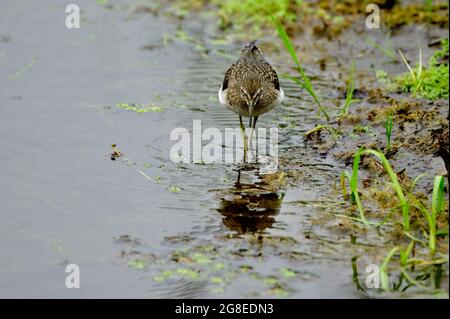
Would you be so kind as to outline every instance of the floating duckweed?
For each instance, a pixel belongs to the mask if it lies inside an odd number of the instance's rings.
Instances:
[[[253,269],[253,267],[248,265],[242,265],[239,267],[242,272],[247,272],[252,269]]]
[[[283,277],[290,278],[291,278],[296,276],[296,272],[287,268],[281,268],[280,271]]]
[[[147,267],[147,262],[145,260],[138,258],[130,261],[129,260],[128,266],[132,268],[139,269],[143,269]]]
[[[283,298],[287,297],[290,294],[287,291],[280,287],[275,287],[271,289],[270,288],[269,292],[274,295],[278,297]]]
[[[187,268],[180,268],[176,270],[176,272],[177,274],[184,277],[188,277],[192,279],[198,279],[199,275],[198,272],[195,271],[191,269]]]
[[[277,284],[278,283],[278,279],[275,277],[267,277],[263,279],[263,284],[265,285],[272,286]]]
[[[164,282],[165,280],[165,278],[164,277],[160,275],[157,275],[153,277],[153,280],[157,282]]]
[[[159,107],[154,105],[134,104],[122,103],[118,103],[116,106],[119,108],[129,111],[133,111],[137,113],[160,112],[164,111]]]
[[[223,278],[219,277],[212,277],[211,279],[210,277],[210,282],[216,284],[220,284],[224,282]]]
[[[220,287],[215,287],[211,289],[211,292],[216,293],[222,293],[224,292],[224,288],[219,286]]]
[[[214,270],[219,271],[223,270],[225,266],[223,263],[216,263],[214,266]]]
[[[198,264],[207,264],[212,262],[211,259],[204,255],[199,253],[195,253],[192,257],[194,261]]]
[[[167,188],[169,192],[176,193],[180,192],[183,189],[177,186],[171,186]]]

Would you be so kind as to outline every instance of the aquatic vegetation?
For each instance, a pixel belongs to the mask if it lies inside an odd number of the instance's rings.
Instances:
[[[393,118],[392,113],[388,112],[386,118],[385,126],[386,144],[386,152],[389,152],[391,147],[391,139],[393,124]]]
[[[140,258],[136,258],[136,259],[129,261],[128,266],[132,268],[139,269],[145,269],[148,265],[146,260]]]
[[[296,276],[297,274],[296,272],[288,268],[281,268],[280,271],[283,277],[287,278],[291,278]]]
[[[412,198],[413,202],[413,206],[419,210],[423,214],[427,221],[429,228],[429,236],[428,245],[432,256],[434,256],[436,249],[436,218],[444,209],[445,202],[444,197],[444,180],[443,176],[436,176],[434,181],[434,185],[433,189],[431,209],[426,208],[422,203],[415,198]],[[445,231],[441,231],[440,234],[445,234]],[[448,236],[448,229],[447,234]]]
[[[353,93],[355,89],[354,75],[355,65],[353,62],[352,65],[349,77],[347,80],[347,84],[346,97],[345,102],[339,114],[339,118],[348,115],[348,113],[350,105],[358,101],[357,99],[353,99]]]
[[[413,92],[414,95],[420,87],[422,83],[423,78],[422,77],[422,69],[423,71],[422,62],[422,52],[420,46],[419,47],[419,64],[417,68],[417,71],[412,69],[407,60],[401,51],[401,50],[398,51],[403,61],[407,68],[408,68],[410,77],[412,81],[412,86],[407,86],[406,89],[407,93],[409,91]]]
[[[411,66],[401,50],[399,50],[400,57],[409,72],[401,74],[391,79],[387,73],[383,70],[376,70],[376,77],[378,82],[384,85],[390,91],[412,92],[414,97],[420,97],[432,100],[449,97],[449,90],[448,39],[442,39],[441,44],[442,48],[433,54],[428,61],[428,67],[423,67],[422,56],[422,51],[419,45],[419,61],[415,66]]]
[[[361,160],[361,156],[365,154],[370,154],[376,156],[381,161],[383,166],[391,181],[392,186],[396,193],[401,207],[403,218],[403,229],[407,232],[410,228],[409,206],[403,191],[397,177],[388,161],[383,153],[370,149],[366,149],[362,148],[355,154],[354,159],[352,175],[345,171],[341,177],[341,184],[343,188],[344,198],[347,194],[344,179],[345,176],[349,182],[350,188],[351,200],[352,204],[356,204],[360,215],[360,219],[365,225],[376,224],[368,221],[365,217],[363,206],[359,196],[358,187],[358,177],[359,165]]]
[[[326,110],[322,105],[316,93],[313,88],[313,87],[309,78],[304,71],[303,67],[300,63],[296,53],[294,47],[287,34],[285,29],[278,19],[272,16],[272,20],[277,30],[279,36],[284,43],[285,47],[291,56],[297,67],[297,71],[298,71],[302,79],[301,81],[294,77],[291,77],[292,80],[298,84],[308,92],[314,100],[318,106],[318,113],[322,112],[326,119],[329,120],[330,118]]]
[[[381,288],[385,290],[389,290],[389,281],[388,274],[386,270],[388,264],[394,255],[399,249],[400,248],[396,246],[390,250],[388,254],[381,265],[379,270],[380,274]]]
[[[202,264],[208,264],[212,262],[212,260],[203,254],[199,253],[194,253],[192,257],[192,258],[195,263]]]
[[[177,186],[171,186],[167,188],[168,191],[173,193],[177,193],[183,190],[181,189],[183,188],[181,188]]]
[[[160,176],[156,176],[152,179],[156,182],[160,182],[162,179],[162,177]]]
[[[432,100],[449,97],[449,69],[448,60],[445,62],[440,62],[440,60],[446,57],[448,58],[448,38],[441,41],[442,49],[435,52],[428,62],[428,68],[423,68],[422,63],[422,55],[420,47],[419,50],[419,60],[418,65],[412,68],[400,50],[399,52],[403,60],[409,71],[409,73],[401,75],[395,78],[396,85],[404,92],[412,92],[414,95]]]
[[[138,113],[158,112],[162,112],[163,110],[161,107],[153,105],[135,104],[122,103],[118,103],[116,106],[119,108],[129,111],[132,111]]]
[[[222,277],[218,277],[214,276],[216,277],[211,277],[210,280],[210,282],[216,284],[220,284],[224,283],[224,279]]]
[[[441,254],[437,255],[437,236],[448,236],[448,229],[437,229],[437,219],[445,210],[445,199],[444,180],[443,176],[436,176],[434,182],[433,193],[430,206],[424,203],[424,199],[412,193],[417,182],[426,175],[422,174],[415,178],[409,190],[405,192],[391,166],[382,153],[371,149],[361,149],[354,155],[353,175],[346,172],[341,175],[341,180],[344,198],[348,198],[345,183],[345,177],[349,182],[350,186],[351,202],[357,206],[360,216],[352,219],[362,222],[368,227],[375,225],[379,227],[385,224],[387,220],[391,219],[397,210],[401,207],[403,218],[402,226],[404,235],[411,240],[408,246],[404,249],[399,245],[392,248],[384,259],[379,269],[380,273],[381,289],[390,290],[408,289],[412,285],[428,291],[439,289],[434,280],[430,281],[432,286],[424,285],[423,281],[428,279],[438,266],[448,262],[448,255]],[[363,154],[375,155],[381,162],[391,181],[391,187],[395,190],[399,203],[391,212],[387,214],[383,221],[379,223],[368,221],[364,214],[364,210],[357,186],[359,163]],[[400,277],[398,282],[391,286],[389,282],[389,276],[388,265],[391,264],[397,253],[399,256],[399,265]],[[422,224],[415,221],[416,228],[413,229],[421,235],[417,236],[411,233],[411,216],[415,215],[414,219],[418,218],[414,212],[418,212],[426,219],[427,229],[415,229]],[[411,257],[412,252],[417,250],[416,245],[420,245],[424,249],[428,249],[429,257],[420,258],[415,254]],[[414,277],[407,271],[417,273],[419,267],[423,273],[423,278],[418,281],[419,275]],[[407,285],[403,287],[403,280],[406,280]],[[428,241],[423,240],[424,236]]]

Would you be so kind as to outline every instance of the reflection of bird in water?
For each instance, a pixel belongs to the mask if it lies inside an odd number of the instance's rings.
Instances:
[[[249,117],[249,127],[254,130],[259,116],[269,111],[283,101],[284,94],[279,84],[277,73],[265,59],[261,51],[256,45],[256,41],[252,41],[243,48],[240,58],[229,68],[225,75],[223,83],[219,91],[219,99],[220,103],[232,111],[239,115],[240,125],[244,138],[244,158],[247,150],[247,144],[245,136],[245,129],[242,120],[242,116]]]
[[[277,193],[263,188],[266,186],[263,182],[254,184],[240,184],[240,172],[239,170],[237,181],[232,189],[227,192],[221,199],[220,206],[218,210],[223,216],[223,223],[228,229],[236,231],[240,234],[247,233],[261,233],[266,229],[271,227],[275,221],[274,216],[278,214],[280,210],[282,200],[282,196]]]

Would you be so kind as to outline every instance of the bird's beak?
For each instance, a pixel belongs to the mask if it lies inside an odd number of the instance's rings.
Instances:
[[[248,105],[249,109],[249,126],[251,129],[253,122],[253,114],[252,116],[253,110],[253,101],[250,101],[250,104]]]

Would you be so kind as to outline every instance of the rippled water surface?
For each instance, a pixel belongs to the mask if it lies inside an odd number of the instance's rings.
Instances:
[[[64,27],[64,5],[61,1],[2,0],[0,18],[0,147],[2,151],[0,178],[0,297],[142,297],[146,298],[247,297],[361,297],[352,280],[351,256],[340,252],[352,243],[349,235],[332,235],[324,228],[316,228],[313,221],[319,205],[334,205],[327,195],[343,165],[311,153],[304,146],[303,133],[315,126],[316,114],[308,99],[301,100],[298,88],[289,82],[281,81],[288,97],[286,103],[260,119],[259,126],[279,125],[280,161],[301,175],[295,186],[277,190],[256,165],[208,164],[176,164],[169,161],[170,131],[179,126],[192,131],[193,120],[202,120],[202,127],[238,127],[238,117],[219,105],[216,95],[226,69],[239,54],[240,46],[232,45],[223,48],[231,59],[216,53],[214,46],[206,55],[193,44],[173,37],[180,24],[167,16],[136,12],[128,1],[114,1],[114,7],[103,6],[93,1],[78,1],[82,11],[81,30],[69,30]],[[81,289],[65,289],[65,266],[70,263],[79,264],[81,272]],[[117,107],[118,103],[151,104],[160,108],[160,112],[137,113]],[[200,39],[208,39],[208,29],[193,22],[187,26]],[[110,160],[111,144],[116,144],[123,157]],[[282,68],[283,61],[269,58],[277,68]]]

